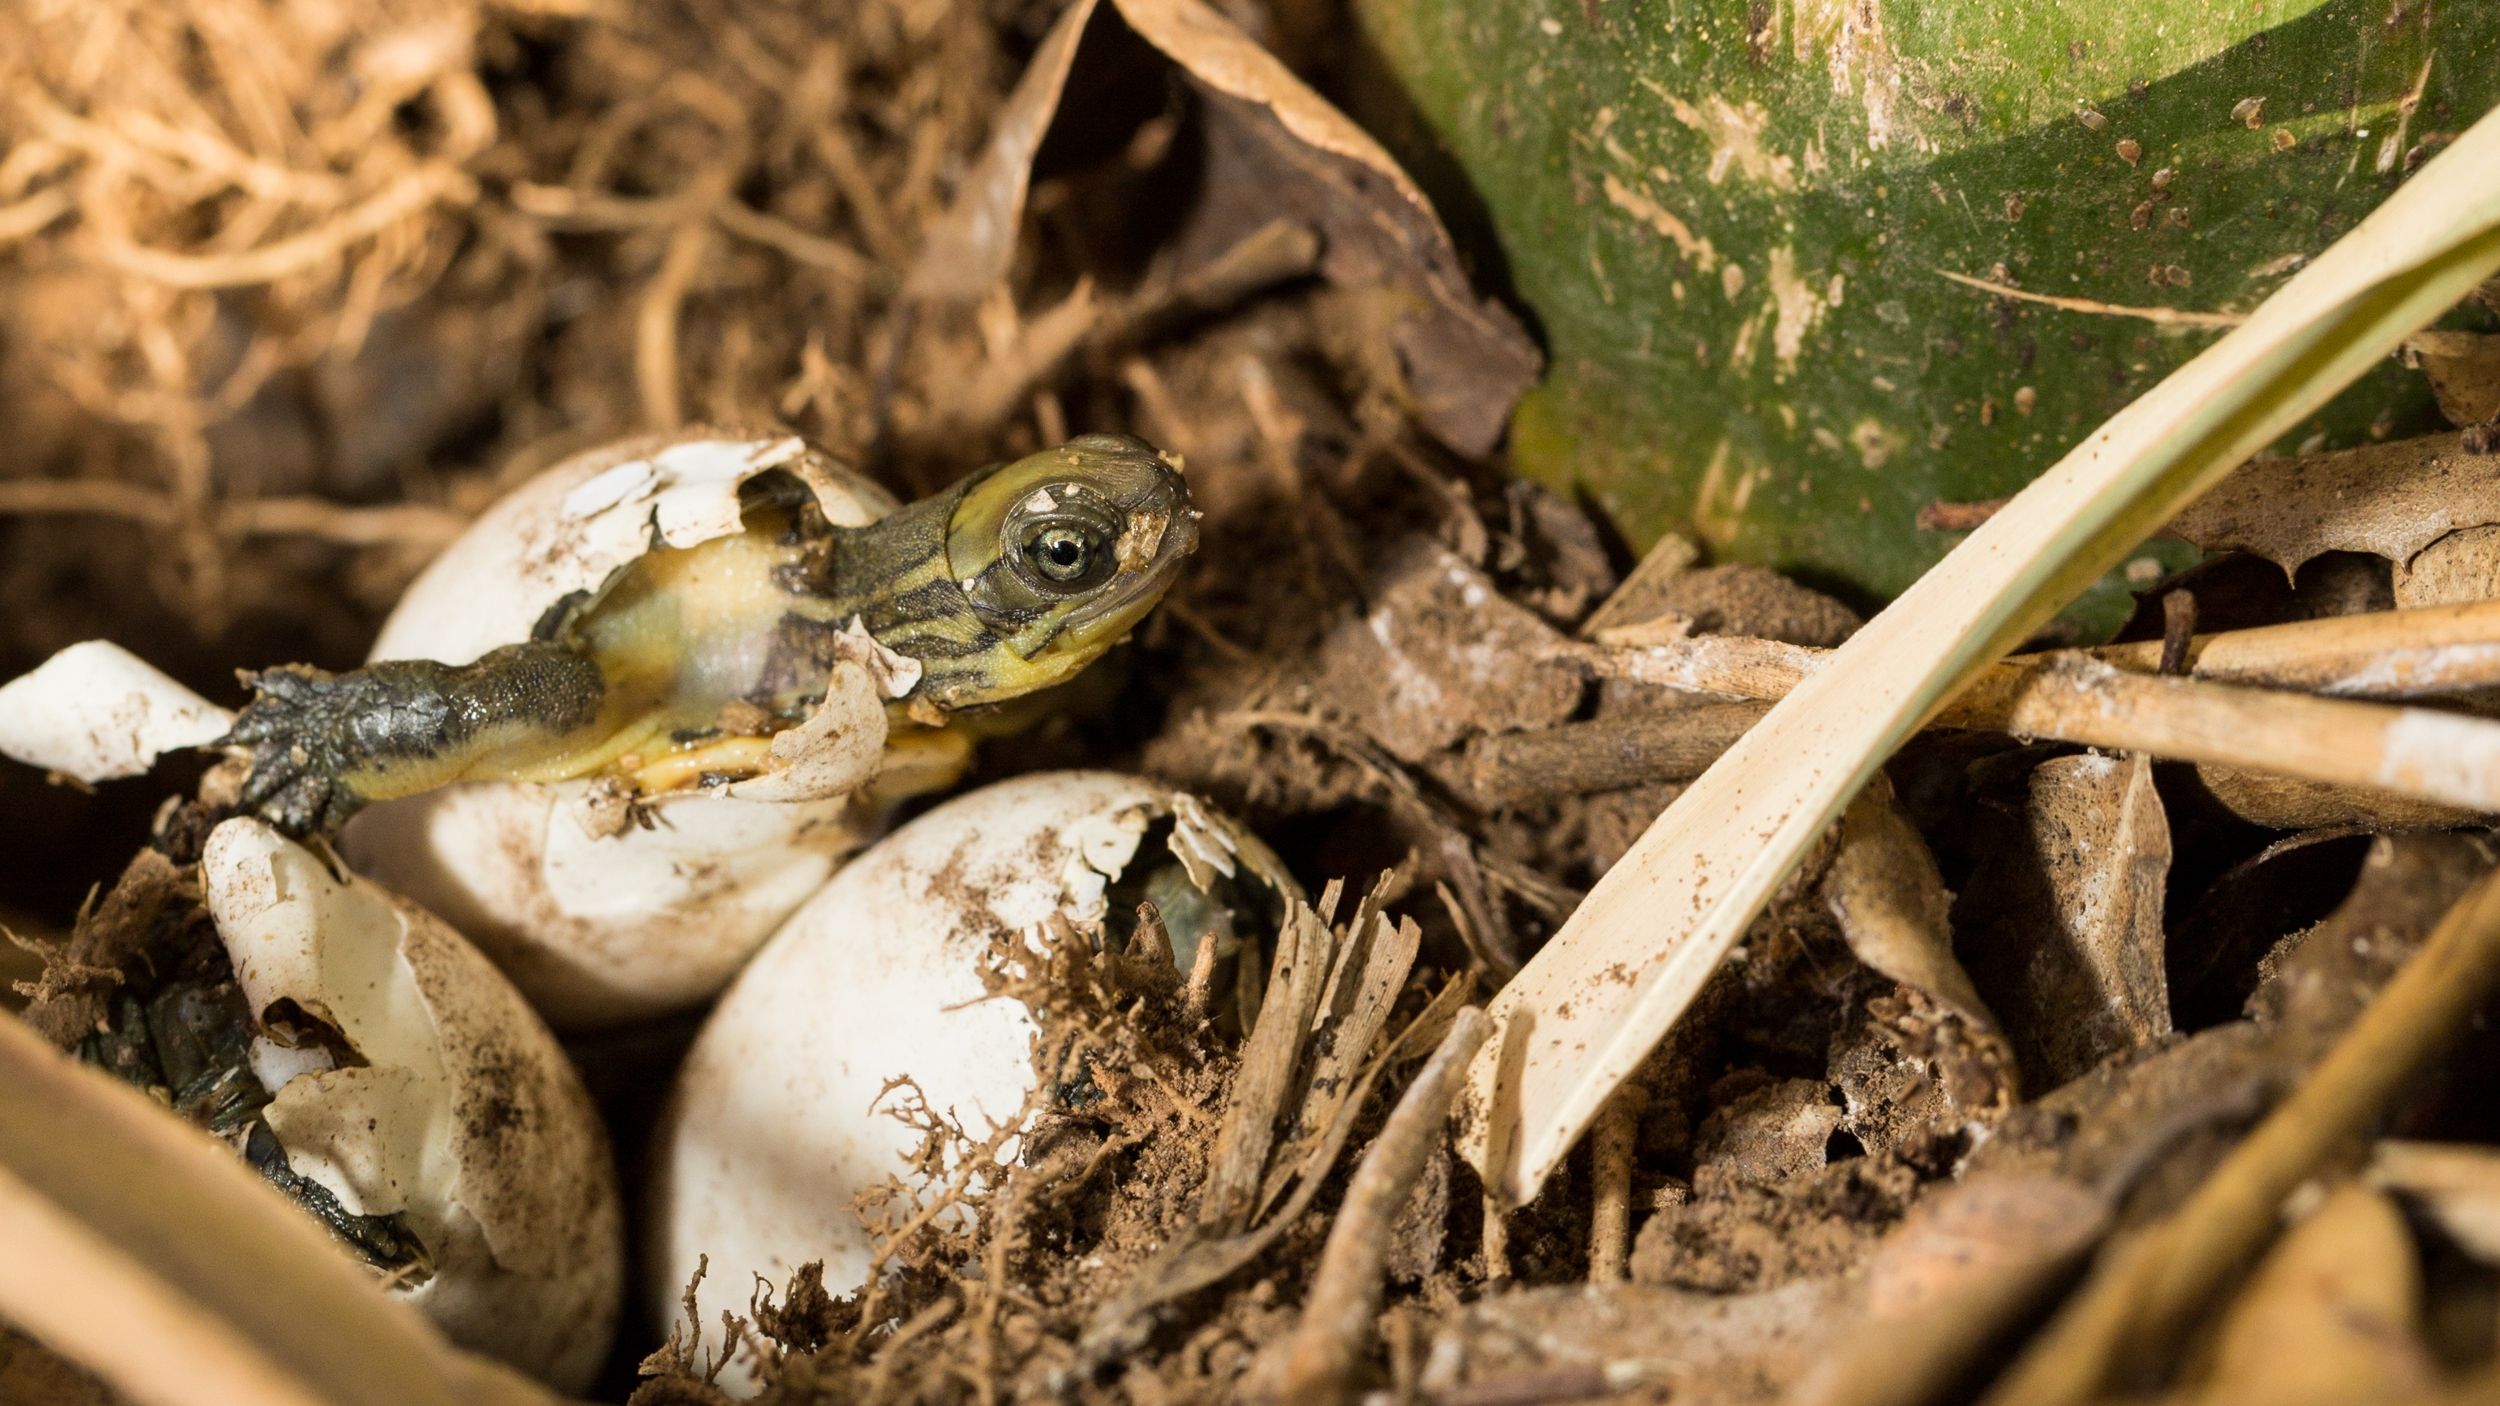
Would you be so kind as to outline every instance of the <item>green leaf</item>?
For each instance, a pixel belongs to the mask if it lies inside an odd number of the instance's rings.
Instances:
[[[1378,70],[1358,86],[1357,111],[1384,132],[1543,330],[1552,370],[1515,416],[1512,454],[1525,473],[1586,492],[1638,546],[1670,527],[1693,531],[1721,557],[1759,561],[1868,603],[1899,593],[1959,538],[1917,526],[1922,505],[2010,494],[2101,421],[2211,343],[2218,331],[2000,297],[1947,274],[2113,306],[2232,313],[2249,308],[2378,204],[2409,168],[2500,100],[2500,5],[2323,0],[2208,5],[2149,0],[2027,6],[1987,0],[1355,0]],[[2427,423],[2431,402],[2414,377],[2386,366],[2285,436],[2345,442]],[[2108,622],[2124,593],[2104,582],[2094,614]]]

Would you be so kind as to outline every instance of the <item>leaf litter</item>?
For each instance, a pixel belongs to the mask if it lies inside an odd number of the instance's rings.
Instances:
[[[1271,950],[1263,1005],[1238,1040],[1193,995],[1188,973],[1076,935],[1001,956],[993,984],[1037,1010],[1035,1122],[1011,1155],[906,1098],[932,1175],[853,1207],[884,1239],[881,1275],[864,1298],[836,1299],[806,1277],[759,1288],[736,1325],[646,1337],[602,1389],[649,1403],[708,1401],[723,1353],[767,1362],[771,1400],[1935,1400],[2016,1365],[2038,1323],[2107,1300],[2067,1296],[2115,1230],[2145,1234],[2197,1205],[2308,1071],[2345,1049],[2390,980],[2489,863],[2485,807],[2392,809],[2386,793],[2228,769],[2198,749],[2319,695],[2485,723],[2499,655],[2486,464],[2457,434],[2258,463],[2177,529],[2261,553],[2275,584],[2235,595],[2191,578],[2202,627],[2165,678],[2160,631],[2075,657],[2031,655],[1910,745],[1747,933],[1609,1118],[1613,1151],[1577,1153],[1540,1201],[1515,1211],[1488,1200],[1437,1132],[1454,1095],[1430,1074],[1480,1001],[1681,789],[1860,622],[1845,605],[1755,566],[1705,566],[1674,539],[1638,561],[1610,552],[1575,507],[1486,462],[1533,345],[1468,282],[1454,245],[1395,162],[1258,45],[1250,7],[866,3],[843,25],[704,7],[411,6],[378,29],[197,1],[20,16],[21,107],[0,116],[0,292],[28,351],[0,362],[10,421],[0,659],[29,665],[59,643],[111,633],[192,680],[300,654],[341,664],[424,554],[503,486],[571,445],[678,421],[790,423],[908,492],[1078,429],[1132,428],[1182,453],[1207,519],[1205,560],[1142,634],[1120,703],[1076,709],[985,775],[1061,763],[1143,766],[1254,821],[1307,875],[1381,876],[1285,920]],[[2467,1048],[2446,1077],[2377,1084],[2381,1099],[2295,1161],[2314,1191],[2241,1217],[2224,1304],[2086,1357],[2092,1387],[2275,1391],[2280,1361],[2412,1383],[2490,1368],[2494,1345],[2435,1311],[2498,1282],[2495,1138]],[[38,790],[9,778],[9,808],[70,839],[28,838],[0,908],[71,928],[36,868],[106,878],[90,835],[144,833],[153,801]],[[108,897],[51,958],[44,1008],[94,1013],[117,988],[97,956],[147,926]],[[2412,353],[2455,416],[2482,414],[2482,342],[2417,338]],[[121,83],[69,57],[104,46],[179,74],[196,34],[228,58],[216,82]],[[2198,903],[2324,853],[2367,850],[2350,872],[2324,866],[2306,906]],[[2293,735],[2315,755],[2370,755],[2351,714]],[[2349,1259],[2354,1277],[2322,1298],[2300,1265]],[[179,883],[143,859],[131,897]]]

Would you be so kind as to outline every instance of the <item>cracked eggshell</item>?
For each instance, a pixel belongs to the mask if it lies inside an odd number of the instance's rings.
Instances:
[[[683,1067],[656,1141],[645,1303],[656,1324],[673,1322],[700,1257],[709,1255],[698,1320],[716,1324],[723,1308],[744,1313],[757,1275],[779,1288],[802,1263],[823,1261],[825,1287],[840,1296],[865,1283],[872,1246],[850,1207],[857,1192],[909,1174],[916,1135],[880,1106],[890,1077],[909,1075],[934,1111],[950,1115],[976,1137],[1020,1111],[1036,1077],[1031,1060],[1035,1028],[1025,1008],[1009,999],[987,999],[981,972],[996,942],[1062,915],[1081,925],[1105,916],[1108,886],[1133,863],[1156,820],[1173,819],[1167,848],[1190,873],[1247,870],[1280,894],[1299,895],[1289,873],[1257,837],[1192,796],[1143,779],[1100,771],[1031,774],[958,797],[911,821],[858,857],[787,921],[742,973],[709,1020]]]
[[[255,1039],[252,1067],[274,1096],[263,1115],[296,1172],[319,1183],[355,1214],[398,1215],[427,1251],[434,1271],[421,1282],[393,1289],[463,1346],[510,1363],[568,1391],[587,1386],[607,1352],[621,1298],[623,1245],[617,1185],[606,1137],[587,1093],[552,1035],[495,967],[437,917],[359,877],[335,878],[320,857],[256,820],[229,819],[210,834],[199,869],[206,904],[256,1020],[287,1002],[335,1032],[353,1058]]]
[[[89,783],[146,773],[163,753],[204,745],[230,730],[233,716],[119,646],[104,640],[91,640],[65,647],[31,672],[0,687],[0,755]]]
[[[610,1024],[695,1003],[719,991],[750,951],[878,827],[879,810],[860,790],[883,748],[883,700],[846,664],[815,719],[821,754],[793,758],[774,748],[785,769],[740,785],[735,796],[689,792],[655,799],[656,824],[630,826],[589,780],[547,785],[475,782],[368,808],[341,839],[353,865],[439,914],[485,949],[559,1029]],[[756,438],[699,432],[631,441],[575,456],[541,473],[492,507],[413,584],[384,625],[371,657],[467,662],[500,645],[526,639],[540,617],[568,594],[597,588],[658,538],[679,548],[740,530],[738,486],[767,470],[789,471],[809,485],[832,524],[864,525],[894,510],[892,496],[792,436]]]

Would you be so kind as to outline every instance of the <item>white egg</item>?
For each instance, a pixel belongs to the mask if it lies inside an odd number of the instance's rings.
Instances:
[[[440,915],[485,950],[559,1029],[606,1024],[693,1004],[717,992],[759,942],[877,828],[878,807],[859,791],[885,735],[882,702],[869,688],[834,688],[816,718],[831,723],[829,756],[788,756],[783,770],[727,789],[656,797],[651,826],[624,825],[588,780],[546,785],[476,782],[370,807],[346,829],[341,844],[354,866]],[[410,588],[380,631],[371,658],[467,663],[496,646],[528,639],[537,620],[568,594],[595,590],[659,539],[680,548],[741,530],[738,486],[766,471],[787,471],[809,485],[831,524],[864,525],[894,510],[891,495],[793,437],[751,439],[694,434],[632,441],[575,456],[541,473],[489,509]],[[816,735],[804,726],[783,735],[798,744]]]
[[[1278,860],[1256,837],[1191,796],[1140,778],[1095,771],[1029,775],[958,797],[911,821],[855,859],[785,923],[743,972],[707,1023],[681,1073],[655,1144],[646,1302],[660,1325],[680,1317],[680,1298],[703,1255],[710,1264],[698,1292],[701,1322],[717,1325],[722,1309],[745,1313],[757,1276],[779,1287],[804,1262],[823,1261],[825,1287],[839,1296],[861,1287],[870,1271],[872,1243],[851,1208],[855,1195],[900,1175],[910,1182],[917,1135],[882,1107],[891,1078],[908,1075],[930,1107],[978,1137],[1019,1113],[1035,1083],[1032,1018],[1012,999],[987,999],[983,975],[999,941],[1062,916],[1083,928],[1107,915],[1112,887],[1133,865],[1175,861],[1201,891],[1217,876],[1241,876],[1275,896],[1300,894]],[[1151,835],[1161,848],[1139,853]]]
[[[210,833],[198,872],[206,905],[254,1018],[292,1031],[317,1022],[321,1037],[285,1045],[265,1034],[253,1042],[252,1069],[273,1096],[262,1115],[295,1173],[319,1184],[355,1215],[396,1216],[425,1249],[431,1274],[393,1289],[460,1343],[573,1391],[587,1386],[607,1352],[621,1298],[623,1245],[617,1186],[607,1139],[589,1097],[553,1036],[496,968],[437,917],[359,877],[336,878],[321,857],[254,819],[229,819]]]

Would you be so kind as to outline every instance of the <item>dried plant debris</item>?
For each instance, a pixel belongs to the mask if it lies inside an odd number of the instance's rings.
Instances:
[[[1121,26],[1176,65],[1203,106],[1201,173],[1207,204],[1185,217],[1165,279],[1186,280],[1194,267],[1224,259],[1281,222],[1314,240],[1299,264],[1276,264],[1272,282],[1314,271],[1358,297],[1394,358],[1380,363],[1421,425],[1463,453],[1483,454],[1498,441],[1511,404],[1534,377],[1540,360],[1512,315],[1472,291],[1454,245],[1421,192],[1380,146],[1217,11],[1194,0],[1114,0]],[[1003,110],[982,161],[914,266],[910,287],[927,296],[969,301],[989,294],[1009,270],[1030,199],[1033,167],[1056,123],[1072,77],[1097,50],[1113,50],[1115,36],[1101,35],[1095,0],[1082,0],[1063,13]]]
[[[1484,574],[1430,539],[1408,537],[1385,550],[1363,593],[1371,608],[1334,628],[1316,652],[1316,686],[1380,746],[1402,762],[1417,763],[1471,735],[1511,733],[1560,723],[1578,709],[1585,686],[1581,673],[1551,651],[1556,632],[1534,614],[1503,597]]]
[[[2382,1193],[2349,1182],[2309,1211],[2254,1270],[2244,1290],[2220,1318],[2204,1369],[2192,1377],[2208,1399],[2324,1403],[2426,1392],[2437,1382],[2438,1370],[2422,1332],[2422,1284],[2412,1239],[2395,1204]]]
[[[2500,522],[2500,457],[2471,450],[2460,432],[2309,455],[2259,460],[2244,467],[2170,522],[2169,531],[2208,551],[2244,550],[2267,558],[2289,573],[2326,551],[2367,552],[2401,563],[2449,532]]]
[[[2462,430],[2500,420],[2500,334],[2427,329],[2408,340],[2402,352],[2405,358],[2420,369],[2432,389],[2443,417]]]
[[[2453,531],[2431,542],[2411,558],[2394,564],[2391,587],[2394,603],[2401,608],[2414,609],[2447,604],[2463,604],[2500,598],[2500,526],[2478,526]]]
[[[2119,1053],[2158,1043],[2171,1032],[2164,952],[2163,909],[2172,844],[2148,757],[2087,755],[2052,759],[2034,769],[2017,822],[2000,831],[2001,852],[1975,874],[1959,905],[1981,988],[2006,1017],[2029,1082],[2055,1088]]]

